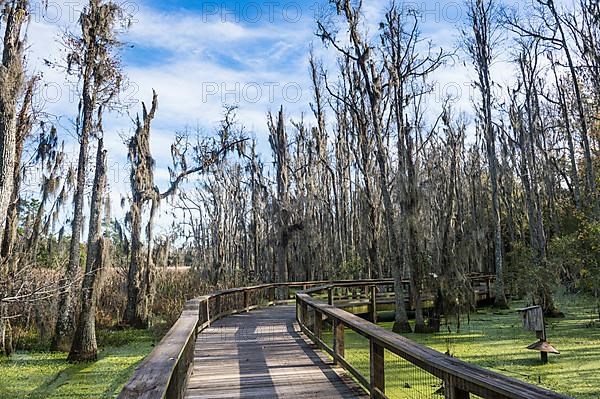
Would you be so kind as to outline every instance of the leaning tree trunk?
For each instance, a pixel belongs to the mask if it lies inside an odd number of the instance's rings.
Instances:
[[[561,85],[556,68],[556,63],[552,61],[552,69],[557,92],[558,100],[568,146],[568,150],[570,167],[569,174],[570,174],[573,198],[576,209],[581,211],[581,193],[577,161],[575,147],[569,113],[563,87]]]
[[[23,23],[26,19],[28,0],[20,0],[2,5],[6,8],[3,12],[5,25],[3,44],[2,64],[0,66],[0,239],[3,232],[11,196],[13,191],[14,165],[16,161],[17,125],[17,104],[24,81],[24,75],[22,58],[23,44],[21,37],[21,30]]]
[[[95,313],[97,300],[101,286],[102,274],[106,260],[107,244],[103,238],[101,231],[103,206],[106,188],[106,152],[103,145],[103,139],[99,139],[96,161],[96,168],[91,201],[90,220],[85,275],[83,281],[81,300],[81,310],[77,328],[68,358],[70,362],[91,361],[97,359],[97,345],[95,331]]]
[[[21,109],[19,113],[16,129],[15,151],[14,156],[12,190],[6,216],[6,221],[4,227],[4,234],[0,234],[1,239],[0,256],[0,275],[4,278],[12,280],[17,268],[18,263],[18,258],[13,250],[15,245],[19,220],[21,176],[21,159],[23,151],[25,137],[31,132],[31,119],[29,113],[29,108],[31,104],[35,79],[32,79],[28,85]],[[10,322],[8,318],[0,317],[0,353],[6,353],[7,356],[11,354],[12,350],[11,344],[12,340]],[[4,313],[6,305],[2,304],[2,310]],[[0,292],[0,299],[4,296]]]
[[[23,153],[24,141],[31,131],[32,126],[32,122],[30,114],[30,108],[33,95],[34,86],[37,78],[33,78],[27,83],[27,88],[19,114],[18,119],[16,139],[13,186],[9,206],[7,211],[6,222],[0,250],[0,258],[6,261],[13,256],[13,248],[15,243],[19,221],[21,179],[21,158]],[[16,264],[16,259],[12,258],[9,263]]]
[[[23,88],[24,79],[23,56],[23,41],[21,37],[22,26],[27,17],[28,0],[20,0],[2,5],[4,9],[3,13],[4,27],[2,62],[0,66],[0,243],[3,234],[14,189],[15,165],[19,156],[17,146],[18,139],[17,124],[17,105],[20,94]],[[0,320],[1,350],[9,356],[12,351],[12,332],[9,319],[5,318],[7,314],[6,305],[0,302]],[[8,252],[3,252],[0,258],[0,275],[8,273]],[[4,292],[0,291],[0,301],[4,296]]]

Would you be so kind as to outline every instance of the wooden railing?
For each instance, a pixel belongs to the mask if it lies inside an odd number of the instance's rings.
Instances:
[[[271,306],[280,300],[285,301],[294,299],[295,289],[305,290],[309,288],[328,283],[320,280],[320,282],[273,284],[268,284],[220,291],[186,302],[184,309],[180,317],[156,347],[139,365],[131,378],[120,393],[118,399],[129,399],[137,398],[146,399],[178,399],[183,397],[185,387],[193,365],[194,346],[197,335],[212,323],[220,318],[237,313],[246,312],[259,307]]]
[[[376,282],[358,282],[332,283],[296,293],[297,319],[303,332],[321,348],[332,356],[335,361],[355,377],[358,382],[369,392],[372,398],[414,397],[409,391],[419,384],[432,391],[438,387],[437,392],[417,397],[434,397],[439,393],[443,393],[447,399],[466,399],[473,396],[489,399],[538,399],[569,398],[564,395],[470,364],[414,342],[334,306],[337,300],[344,300],[350,296],[349,292],[358,297],[369,298],[372,309],[376,309],[379,286],[390,284],[389,279]],[[368,357],[364,364],[358,365],[346,349],[345,336],[348,330],[352,330],[366,341],[364,346],[368,349]],[[331,343],[324,339],[326,335],[331,338]],[[391,373],[386,379],[386,369]],[[489,291],[489,279],[485,279]],[[338,291],[343,291],[342,295],[336,295]],[[394,386],[386,387],[386,383]]]
[[[565,397],[533,386],[473,366],[423,347],[331,305],[334,301],[369,300],[372,317],[376,317],[377,301],[390,300],[393,283],[392,279],[379,280],[302,282],[279,284],[267,284],[219,291],[187,302],[180,317],[152,352],[142,361],[119,395],[121,399],[141,398],[146,399],[178,399],[183,397],[186,384],[193,367],[194,347],[197,334],[217,320],[228,315],[249,311],[256,308],[269,306],[295,298],[297,305],[297,318],[304,332],[322,348],[331,354],[335,360],[347,369],[375,396],[385,397],[385,362],[382,356],[384,350],[397,354],[419,367],[443,379],[448,392],[458,392],[453,398],[465,398],[459,392],[482,393],[483,398],[561,398]],[[368,338],[370,343],[371,366],[369,375],[363,375],[344,358],[344,333],[345,329],[351,329]],[[334,344],[329,346],[320,338],[325,318],[330,320],[334,327]],[[482,375],[503,383],[499,389],[486,388],[485,384],[466,384]],[[483,288],[483,295],[490,295],[490,277],[476,277],[472,280]],[[468,378],[460,373],[473,371],[477,374]],[[488,392],[512,392],[512,394],[497,394],[490,396]],[[519,394],[521,387],[532,394]],[[460,367],[455,371],[451,371],[456,365]],[[405,287],[408,293],[409,286],[407,281]]]

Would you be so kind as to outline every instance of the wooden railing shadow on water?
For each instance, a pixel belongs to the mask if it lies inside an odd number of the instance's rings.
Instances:
[[[418,344],[334,306],[335,302],[356,301],[366,303],[371,313],[371,318],[375,320],[379,302],[390,301],[389,292],[380,292],[381,287],[393,285],[393,280],[381,280],[340,281],[334,282],[304,282],[262,285],[219,291],[187,302],[180,317],[156,347],[140,364],[119,395],[119,399],[179,399],[184,397],[186,385],[193,368],[194,351],[197,335],[214,322],[223,317],[277,304],[278,300],[285,302],[295,298],[297,320],[303,332],[322,349],[330,354],[336,362],[348,371],[375,398],[411,398],[426,397],[439,398],[441,394],[450,399],[466,399],[472,394],[485,399],[517,399],[568,398],[563,395],[469,364]],[[345,353],[344,338],[346,330],[353,330],[369,341],[369,354],[361,373],[352,365]],[[395,373],[406,368],[412,376],[421,373],[423,383],[411,379],[398,388]],[[475,277],[473,282],[485,288],[477,294],[490,299],[490,277]],[[413,395],[416,391],[415,384],[428,384],[432,395]],[[333,335],[333,345],[329,344],[322,338],[324,329],[330,324]]]

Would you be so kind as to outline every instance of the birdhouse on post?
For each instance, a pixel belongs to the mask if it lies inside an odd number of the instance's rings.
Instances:
[[[528,346],[527,349],[540,351],[542,363],[548,363],[548,353],[560,354],[558,353],[560,352],[547,342],[546,338],[546,334],[543,313],[541,306],[532,306],[527,308],[517,309],[517,310],[521,315],[524,329],[530,331],[535,331],[538,341]]]

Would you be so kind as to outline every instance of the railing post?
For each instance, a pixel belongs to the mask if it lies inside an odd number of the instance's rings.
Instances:
[[[301,305],[300,298],[298,297],[296,297],[296,303],[295,301],[296,311],[296,321],[299,323],[297,324],[302,324],[301,321]]]
[[[446,380],[445,382],[444,380],[445,392],[445,398],[448,399],[470,399],[470,395],[468,391],[465,391],[461,389],[457,386],[450,380]]]
[[[371,320],[373,323],[377,323],[377,301],[376,297],[377,291],[377,287],[374,285],[370,287],[370,302]]]
[[[333,306],[334,302],[333,295],[333,287],[329,286],[331,287],[328,287],[328,304]]]
[[[221,306],[221,296],[219,295],[217,295],[215,299],[215,304],[216,318],[220,318],[221,316],[222,311]]]
[[[314,311],[314,334],[318,341],[321,341],[322,333],[322,316],[321,312],[314,308],[313,313]],[[316,343],[320,346],[319,342]]]
[[[244,310],[245,312],[249,312],[249,294],[248,290],[244,290],[243,293],[244,306]]]
[[[308,315],[308,308],[306,303],[302,301],[301,305],[301,309],[300,322],[306,327],[307,327]]]
[[[275,292],[275,286],[273,286],[268,289],[269,293],[268,294],[269,300],[269,304],[274,304]]]
[[[370,392],[371,398],[382,398],[381,394],[385,394],[385,381],[384,358],[384,348],[378,344],[372,339],[370,339]]]
[[[207,298],[206,303],[206,319],[207,317],[206,323],[207,321],[209,328],[211,324],[210,306],[210,298]]]
[[[344,331],[345,325],[340,321],[334,318],[333,325],[333,342],[334,350],[335,354],[341,358],[345,357]],[[334,356],[334,363],[337,364],[337,360]]]

